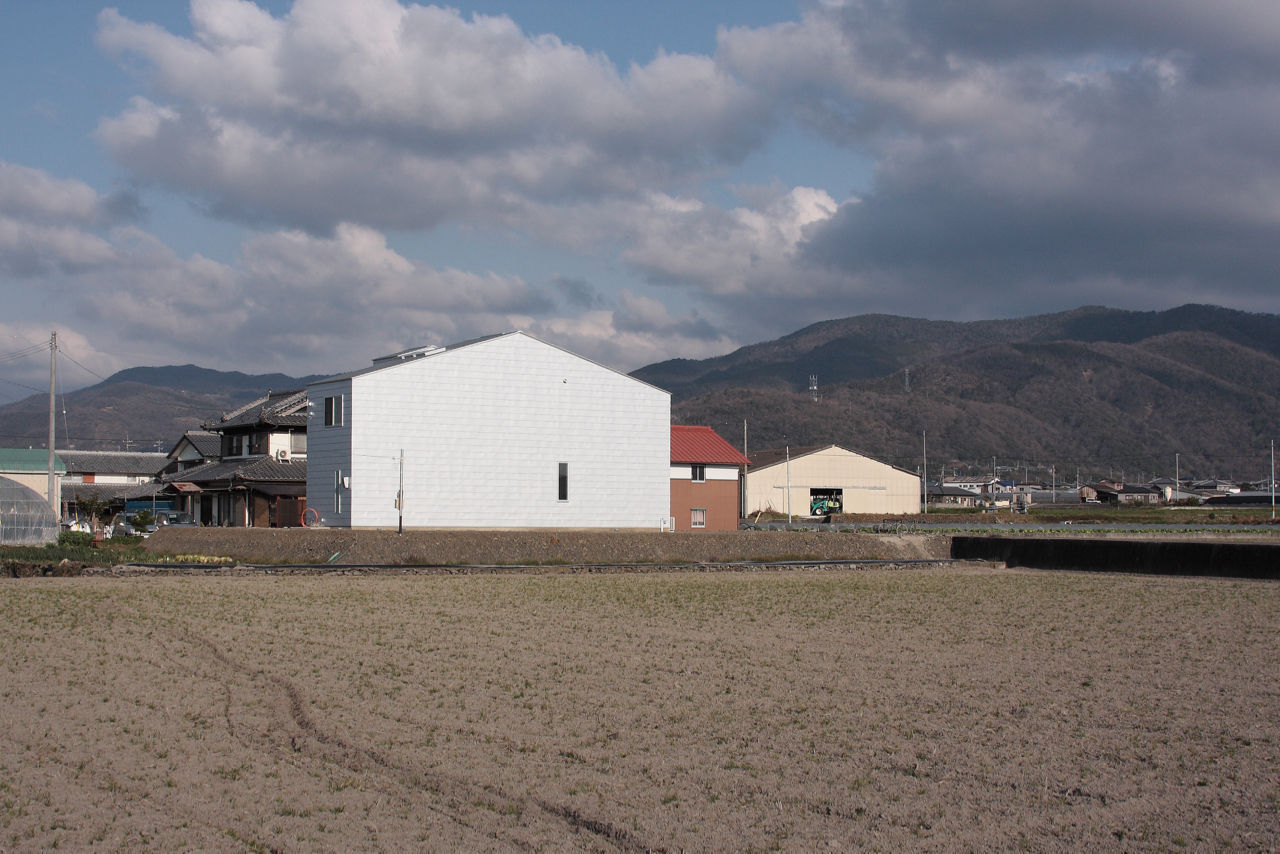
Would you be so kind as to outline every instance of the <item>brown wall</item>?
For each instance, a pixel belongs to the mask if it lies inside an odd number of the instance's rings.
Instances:
[[[738,526],[739,490],[738,481],[710,481],[703,483],[671,479],[671,514],[675,520],[675,529],[679,531],[696,530],[736,530]],[[706,509],[706,529],[691,529],[691,511],[694,507]]]

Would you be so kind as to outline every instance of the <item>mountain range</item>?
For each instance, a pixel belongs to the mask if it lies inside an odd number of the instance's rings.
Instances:
[[[1138,312],[1096,307],[1016,319],[956,322],[869,315],[820,322],[778,339],[703,361],[673,360],[641,368],[633,375],[673,392],[673,421],[708,424],[740,443],[745,419],[748,449],[834,442],[915,471],[930,460],[930,472],[987,473],[1047,480],[1103,477],[1144,480],[1153,475],[1218,476],[1258,481],[1269,475],[1269,443],[1280,430],[1280,316],[1249,313],[1207,305],[1187,305],[1161,312]]]
[[[1269,475],[1269,443],[1280,430],[1280,316],[1187,304],[1167,311],[1141,312],[1095,307],[1015,319],[960,322],[867,314],[817,323],[783,337],[705,360],[674,359],[640,368],[633,376],[672,392],[672,422],[708,424],[747,450],[836,443],[914,471],[928,463],[930,475],[997,471],[1000,475],[1069,481],[1107,476],[1138,481],[1159,474],[1259,480]],[[127,369],[99,384],[60,397],[57,446],[96,449],[169,450],[183,432],[274,389],[298,388],[318,378],[220,372],[189,365]],[[0,446],[43,446],[48,422],[47,396],[36,395],[0,408]]]

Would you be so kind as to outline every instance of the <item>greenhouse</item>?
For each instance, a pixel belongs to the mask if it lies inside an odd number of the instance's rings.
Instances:
[[[0,545],[43,545],[57,541],[59,530],[57,517],[52,507],[40,494],[28,487],[9,478],[0,476]]]

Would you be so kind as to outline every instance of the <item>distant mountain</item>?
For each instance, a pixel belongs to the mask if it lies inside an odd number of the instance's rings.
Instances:
[[[1280,433],[1280,317],[1189,304],[1164,312],[1137,312],[1095,307],[1018,319],[957,322],[870,315],[831,320],[712,359],[665,361],[636,370],[632,375],[673,392],[673,421],[710,425],[738,445],[746,421],[749,449],[834,442],[915,471],[921,466],[926,437],[930,471],[989,470],[993,458],[1002,475],[1050,478],[1050,465],[1065,480],[1111,474],[1133,480],[1173,472],[1176,453],[1184,474],[1260,480],[1269,474],[1268,443]],[[130,368],[94,386],[58,397],[57,444],[61,448],[169,450],[182,433],[271,391],[299,388],[319,378],[222,372],[187,365]],[[44,447],[48,424],[47,396],[39,394],[0,408],[0,447]],[[809,375],[818,378],[818,401],[809,399]]]
[[[225,372],[188,365],[157,367],[138,367],[122,370],[98,384],[56,397],[55,444],[59,449],[100,450],[130,449],[168,451],[183,433],[274,390],[279,391],[303,387],[321,376],[293,377],[281,374],[249,375],[239,372]],[[48,396],[38,394],[0,408],[0,447],[46,447],[48,428]]]
[[[700,361],[676,360],[643,367],[632,375],[673,391],[673,421],[711,425],[739,445],[747,421],[748,449],[835,442],[913,470],[921,466],[926,439],[931,469],[990,469],[993,457],[1003,476],[1051,477],[1050,468],[1072,481],[1079,466],[1089,478],[1109,474],[1131,478],[1173,473],[1177,453],[1186,473],[1256,479],[1264,478],[1268,443],[1280,430],[1280,317],[1189,304],[1165,312],[1135,312],[1095,307],[1035,317],[963,323],[870,315],[821,322],[773,341],[748,346],[725,356]],[[810,400],[809,376],[818,377],[819,400]]]

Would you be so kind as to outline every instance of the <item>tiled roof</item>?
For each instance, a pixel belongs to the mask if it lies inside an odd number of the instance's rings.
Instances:
[[[235,411],[223,414],[219,420],[206,422],[203,426],[207,429],[224,430],[234,427],[255,426],[260,424],[270,426],[306,426],[308,417],[307,407],[308,401],[307,393],[305,389],[282,392],[272,392]]]
[[[305,460],[297,460],[286,463],[280,462],[269,456],[261,456],[220,462],[211,462],[166,475],[164,479],[167,483],[177,482],[206,483],[233,479],[251,482],[305,482],[307,469]]]
[[[171,455],[184,438],[201,456],[217,458],[221,452],[221,440],[218,434],[210,431],[202,430],[188,430],[170,452]]]
[[[734,465],[744,465],[749,462],[741,453],[709,426],[671,425],[671,462]]]
[[[142,499],[149,498],[163,489],[164,484],[154,482],[150,483],[121,484],[105,483],[64,483],[61,488],[62,500],[79,500],[82,496],[91,495],[108,501],[115,500]]]
[[[48,465],[48,451],[44,449],[16,449],[0,448],[0,472],[36,472],[47,471]],[[65,464],[56,450],[54,464],[56,473],[65,473]]]
[[[69,473],[104,473],[146,475],[153,476],[163,468],[170,460],[165,453],[61,450],[56,453],[64,461]]]

